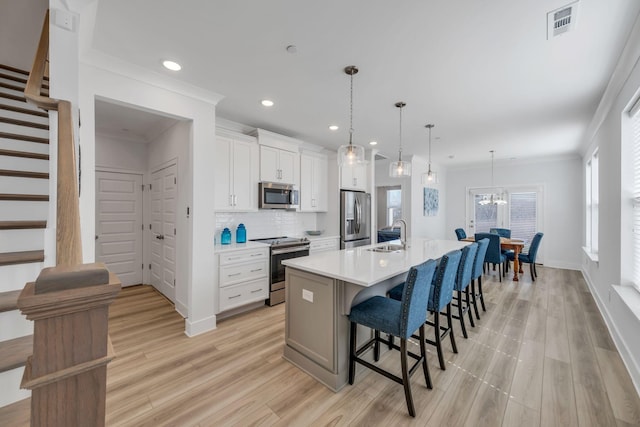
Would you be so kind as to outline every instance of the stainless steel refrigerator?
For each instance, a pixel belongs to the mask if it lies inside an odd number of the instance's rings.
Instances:
[[[341,190],[341,195],[340,226],[341,240],[340,244],[342,249],[357,247],[371,244],[370,232],[371,226],[371,199],[370,194],[363,192]]]

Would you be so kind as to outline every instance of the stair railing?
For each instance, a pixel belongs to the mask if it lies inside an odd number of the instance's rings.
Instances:
[[[56,265],[73,265],[82,263],[82,255],[77,176],[76,172],[75,147],[73,128],[72,106],[70,102],[65,100],[57,100],[41,94],[41,87],[48,68],[49,36],[49,11],[47,11],[45,17],[38,47],[25,89],[25,96],[28,101],[45,110],[54,110],[58,112],[58,133],[56,221]]]
[[[115,356],[108,334],[108,308],[122,287],[118,278],[101,264],[82,264],[81,238],[72,110],[71,102],[51,98],[42,94],[41,89],[48,67],[49,37],[49,12],[47,11],[33,65],[25,89],[25,98],[42,109],[58,111],[58,144],[57,181],[56,267],[44,268],[34,283],[28,283],[20,294],[18,306],[27,319],[34,321],[34,335],[33,355],[28,358],[21,386],[32,390],[31,405],[31,425],[35,427],[105,426],[106,378],[107,365]]]

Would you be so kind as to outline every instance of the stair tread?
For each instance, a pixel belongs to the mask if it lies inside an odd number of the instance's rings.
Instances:
[[[47,138],[36,137],[24,135],[15,134],[3,132],[0,132],[0,138],[3,138],[17,140],[34,142],[38,143],[49,144],[49,139]]]
[[[30,427],[31,398],[26,398],[0,408],[0,425],[16,427]]]
[[[0,64],[0,69],[4,69],[15,73],[22,74],[28,76],[29,72],[25,70],[3,64]],[[49,78],[45,76],[44,80],[48,82]]]
[[[0,149],[0,155],[6,156],[17,157],[30,158],[44,160],[49,160],[49,155],[47,154],[36,153],[30,152],[10,150]]]
[[[18,194],[4,193],[0,193],[0,200],[23,201],[49,201],[49,195],[37,194]]]
[[[33,335],[29,335],[9,340],[0,342],[0,372],[3,372],[24,366],[26,363],[27,357],[31,355],[33,351]]]
[[[0,104],[0,109],[26,114],[35,115],[35,116],[44,117],[48,118],[48,113],[40,110],[23,108],[5,104]]]
[[[0,221],[0,230],[23,229],[41,229],[46,228],[47,221],[41,220],[43,221]]]
[[[0,312],[15,310],[17,309],[17,303],[18,297],[22,290],[15,290],[13,291],[9,291],[0,293]]]
[[[27,178],[45,179],[49,179],[49,173],[43,172],[19,171],[21,170],[10,170],[0,169],[0,176],[7,176]]]
[[[0,117],[0,122],[21,126],[36,128],[40,129],[49,130],[49,125],[47,124],[38,123],[22,120],[15,119],[4,117]]]
[[[11,252],[4,253],[0,253],[0,265],[4,265],[23,264],[27,263],[40,262],[44,261],[44,250],[35,250],[33,251]]]

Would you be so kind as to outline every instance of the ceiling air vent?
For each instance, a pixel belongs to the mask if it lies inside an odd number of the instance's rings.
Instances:
[[[547,36],[548,40],[552,38],[571,31],[575,28],[577,16],[578,0],[548,13],[547,16],[548,29]]]

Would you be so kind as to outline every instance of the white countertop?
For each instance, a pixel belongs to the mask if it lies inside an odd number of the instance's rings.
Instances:
[[[450,251],[459,249],[471,243],[454,240],[434,240],[419,238],[413,238],[408,241],[408,247],[406,251],[384,253],[366,250],[393,242],[387,242],[350,249],[323,252],[304,257],[295,258],[283,261],[284,265],[301,270],[367,287],[406,272],[413,266],[421,263],[429,259],[437,259]]]
[[[269,245],[264,243],[249,241],[245,243],[237,243],[233,242],[230,244],[221,245],[220,243],[214,244],[214,253],[220,253],[224,252],[241,250],[259,248],[264,248],[268,249]]]

